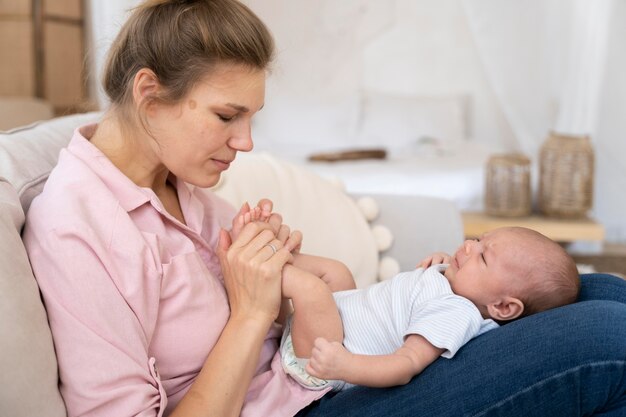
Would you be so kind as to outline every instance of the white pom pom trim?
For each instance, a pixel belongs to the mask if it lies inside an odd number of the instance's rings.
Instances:
[[[400,272],[400,266],[398,261],[394,258],[386,256],[382,258],[379,263],[378,274],[379,281],[383,281],[391,278],[396,275]]]
[[[390,248],[393,242],[393,236],[389,228],[385,226],[381,225],[376,225],[371,228],[374,239],[376,244],[379,251],[384,251]]]
[[[346,187],[344,182],[338,177],[334,176],[334,177],[327,178],[327,181],[335,188],[341,191],[346,192]]]
[[[370,222],[377,218],[379,214],[379,207],[377,203],[374,198],[370,197],[361,197],[355,202],[364,216]]]

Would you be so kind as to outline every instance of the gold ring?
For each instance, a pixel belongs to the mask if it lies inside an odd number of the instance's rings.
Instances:
[[[272,250],[274,255],[277,251],[277,249],[273,244],[269,243],[264,246],[266,246],[270,247]]]

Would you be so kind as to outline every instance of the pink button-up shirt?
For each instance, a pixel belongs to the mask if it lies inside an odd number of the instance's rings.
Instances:
[[[229,306],[215,249],[220,227],[229,227],[235,211],[230,205],[209,192],[177,180],[176,186],[186,225],[169,215],[151,189],[139,187],[119,171],[88,139],[94,132],[95,124],[77,128],[67,149],[61,152],[58,164],[51,174],[41,195],[34,200],[28,212],[24,239],[47,310],[60,370],[60,388],[70,416],[165,416],[176,406],[195,379],[229,318]],[[283,373],[277,351],[280,328],[277,324],[269,332],[264,343],[255,375],[250,385],[241,416],[290,416],[324,393],[305,390]]]

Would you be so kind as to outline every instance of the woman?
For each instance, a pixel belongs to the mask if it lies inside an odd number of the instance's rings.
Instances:
[[[583,303],[508,325],[468,344],[454,361],[437,361],[406,386],[380,390],[357,387],[332,397],[322,392],[306,391],[283,374],[276,351],[280,331],[274,320],[281,314],[280,272],[301,240],[274,215],[268,225],[248,224],[233,242],[226,231],[237,212],[220,199],[200,188],[214,185],[239,152],[251,151],[250,120],[264,104],[265,75],[273,53],[273,41],[263,23],[246,7],[234,0],[155,0],[140,5],[125,24],[110,51],[104,83],[112,104],[99,124],[79,127],[41,194],[30,207],[24,237],[49,316],[59,363],[60,387],[70,416],[141,416],[442,415],[482,415],[504,412],[508,415],[587,414],[624,406],[624,388],[618,372],[624,372],[626,285],[610,279],[585,280],[585,298],[614,298],[617,302]],[[271,201],[258,203],[266,213],[271,212]]]

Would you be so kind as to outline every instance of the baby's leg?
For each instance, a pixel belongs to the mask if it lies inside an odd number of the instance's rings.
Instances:
[[[295,353],[298,358],[310,358],[314,342],[317,337],[323,337],[330,341],[343,342],[343,329],[341,319],[331,291],[328,285],[317,276],[300,268],[288,264],[283,268],[282,283],[282,289],[283,297],[291,298],[294,309],[291,326],[291,335]]]
[[[339,261],[332,259],[318,256],[303,254],[295,254],[293,260],[293,265],[299,268],[310,272],[318,277],[327,284],[332,292],[342,291],[346,290],[355,289],[356,285],[352,274],[345,264]]]

